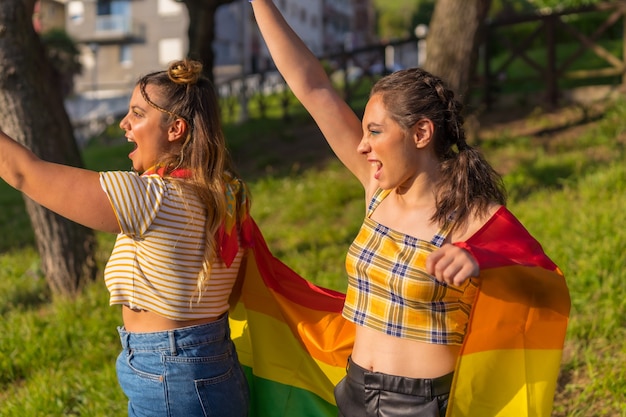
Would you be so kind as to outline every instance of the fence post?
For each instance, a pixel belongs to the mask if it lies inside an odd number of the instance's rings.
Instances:
[[[622,32],[622,87],[626,87],[626,8],[622,8],[622,25],[623,23]]]
[[[558,17],[550,15],[544,18],[546,30],[547,51],[546,80],[546,92],[548,104],[554,108],[558,102],[558,82],[556,72],[556,50],[555,21]]]

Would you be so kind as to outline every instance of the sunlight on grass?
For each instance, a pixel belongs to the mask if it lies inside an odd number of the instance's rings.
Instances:
[[[589,176],[580,178],[578,185],[559,192],[542,191],[534,194],[524,201],[512,205],[512,209],[542,243],[546,251],[561,268],[566,276],[572,299],[572,310],[568,333],[568,343],[574,351],[570,356],[565,355],[563,373],[568,377],[587,383],[568,387],[573,392],[568,396],[567,413],[559,415],[576,416],[602,415],[613,416],[612,411],[601,414],[597,407],[599,401],[614,412],[621,409],[623,414],[626,388],[626,372],[623,365],[626,361],[626,327],[626,294],[624,265],[626,265],[626,230],[616,225],[626,224],[626,212],[617,208],[626,206],[626,161],[622,158],[610,166]]]
[[[345,291],[346,284],[344,268],[341,259],[360,226],[364,212],[362,189],[357,180],[342,166],[337,163],[320,172],[313,170],[306,172],[301,176],[289,178],[264,178],[250,186],[253,197],[252,215],[261,227],[270,249],[280,259],[297,272],[319,285]],[[330,218],[333,225],[327,224]]]
[[[75,301],[67,300],[57,300],[53,303],[35,310],[23,312],[16,311],[4,314],[0,327],[0,353],[0,386],[4,393],[0,394],[0,416],[35,415],[65,416],[69,415],[106,416],[122,415],[125,410],[125,399],[117,386],[114,364],[120,345],[115,329],[119,322],[119,308],[108,308],[108,295],[101,281],[88,287],[83,295]]]

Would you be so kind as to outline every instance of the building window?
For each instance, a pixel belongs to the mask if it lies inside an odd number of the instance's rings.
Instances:
[[[70,21],[75,24],[81,24],[84,19],[84,6],[82,1],[71,1],[68,3],[67,10]]]
[[[130,4],[129,0],[97,0],[97,16],[117,15],[130,16]]]
[[[181,38],[166,38],[159,41],[158,51],[159,55],[159,63],[164,66],[175,60],[182,59],[184,55],[183,52],[183,42]]]
[[[183,5],[182,7],[181,3],[172,0],[158,0],[158,11],[159,15],[164,16],[173,16],[181,14]]]
[[[121,66],[128,67],[132,65],[132,46],[129,44],[121,44],[119,50],[119,61]]]

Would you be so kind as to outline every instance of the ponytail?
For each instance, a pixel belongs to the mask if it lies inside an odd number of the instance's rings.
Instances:
[[[438,183],[437,208],[432,220],[440,223],[444,222],[451,213],[455,213],[456,226],[464,223],[473,212],[479,215],[486,214],[491,204],[496,203],[506,205],[506,192],[502,178],[484,158],[478,150],[463,142],[459,147],[458,152],[452,157],[441,162],[441,175]]]

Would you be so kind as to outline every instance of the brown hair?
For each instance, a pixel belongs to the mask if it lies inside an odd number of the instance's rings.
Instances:
[[[399,71],[382,78],[373,86],[370,95],[380,94],[389,116],[404,129],[408,130],[422,119],[430,119],[434,125],[434,140],[435,152],[440,161],[441,176],[437,188],[437,208],[432,220],[441,225],[453,212],[457,221],[455,227],[464,223],[473,212],[479,215],[485,214],[492,203],[506,204],[506,194],[501,176],[492,168],[479,151],[467,144],[463,126],[462,105],[455,97],[453,92],[447,88],[441,79],[420,68],[413,68]]]
[[[225,176],[229,174],[236,177],[226,144],[222,128],[220,111],[216,92],[208,78],[202,75],[202,63],[189,59],[172,62],[167,70],[144,75],[137,83],[144,98],[150,105],[163,113],[163,123],[167,124],[179,118],[185,120],[188,126],[188,133],[181,148],[178,153],[165,155],[156,164],[164,168],[165,176],[180,168],[189,170],[191,174],[190,182],[209,211],[207,216],[205,254],[203,270],[198,279],[198,298],[210,276],[211,264],[217,253],[216,234],[226,215]],[[155,97],[148,97],[145,88],[148,84],[156,87]],[[243,186],[241,192],[246,192]]]

